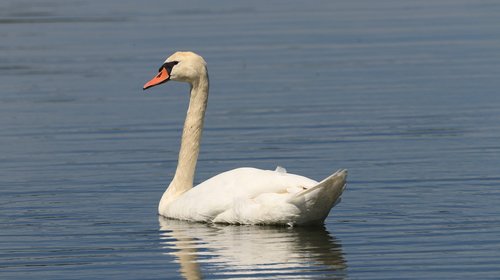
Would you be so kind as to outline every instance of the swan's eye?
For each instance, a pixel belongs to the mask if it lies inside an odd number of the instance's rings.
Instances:
[[[166,69],[168,73],[171,73],[172,68],[180,62],[176,61],[172,61],[170,62],[166,62],[159,68],[158,72],[162,72],[160,71],[164,68]]]

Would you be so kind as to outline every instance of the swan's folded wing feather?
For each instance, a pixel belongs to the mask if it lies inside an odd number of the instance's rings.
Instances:
[[[292,201],[301,197],[303,197],[315,191],[326,188],[330,188],[331,189],[330,193],[337,198],[339,198],[345,188],[346,179],[347,175],[347,170],[341,169],[336,172],[323,180],[316,185],[312,187],[307,188],[302,191],[297,193],[289,199]]]
[[[243,213],[250,213],[253,208],[271,199],[275,199],[275,206],[279,201],[284,202],[289,198],[291,194],[301,190],[305,187],[315,186],[317,182],[302,176],[287,173],[251,168],[238,168],[220,174],[209,179],[188,191],[167,207],[167,216],[179,219],[198,221],[210,221],[225,212],[241,213],[236,216],[241,217]],[[263,213],[268,211],[259,211]]]

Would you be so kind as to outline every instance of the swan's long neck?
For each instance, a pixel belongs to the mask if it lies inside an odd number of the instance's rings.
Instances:
[[[209,80],[205,70],[205,74],[200,76],[200,79],[191,84],[190,100],[183,130],[177,168],[173,179],[168,188],[165,192],[160,202],[160,207],[168,204],[180,195],[193,187],[194,176],[199,153],[205,113],[208,97]]]

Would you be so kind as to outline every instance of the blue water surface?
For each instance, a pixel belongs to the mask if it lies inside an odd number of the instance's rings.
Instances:
[[[498,279],[500,268],[500,2],[494,1],[431,0],[419,1],[219,1],[3,0],[0,5],[0,279],[225,279],[230,278],[309,279]],[[188,85],[170,83],[143,93],[142,85],[153,76],[166,57],[177,50],[192,50],[204,56],[209,66],[211,89],[196,183],[229,169],[246,166],[270,169],[283,165],[288,171],[320,180],[340,168],[349,168],[348,188],[322,228],[286,228],[206,225],[166,220],[157,216],[157,204],[175,170],[179,141],[188,100]]]

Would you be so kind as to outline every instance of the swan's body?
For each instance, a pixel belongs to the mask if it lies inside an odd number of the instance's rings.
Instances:
[[[168,58],[159,70],[159,74],[144,86],[144,89],[172,80],[187,82],[191,85],[190,101],[183,132],[178,164],[174,178],[160,200],[158,211],[160,215],[171,218],[193,221],[238,224],[282,224],[295,225],[322,224],[333,206],[338,202],[345,187],[345,182],[347,174],[347,170],[340,170],[320,182],[301,176],[287,173],[284,169],[279,167],[274,171],[251,168],[239,168],[225,172],[213,177],[193,188],[193,180],[200,146],[204,117],[208,96],[209,81],[205,62],[202,57],[191,52],[178,52]]]

